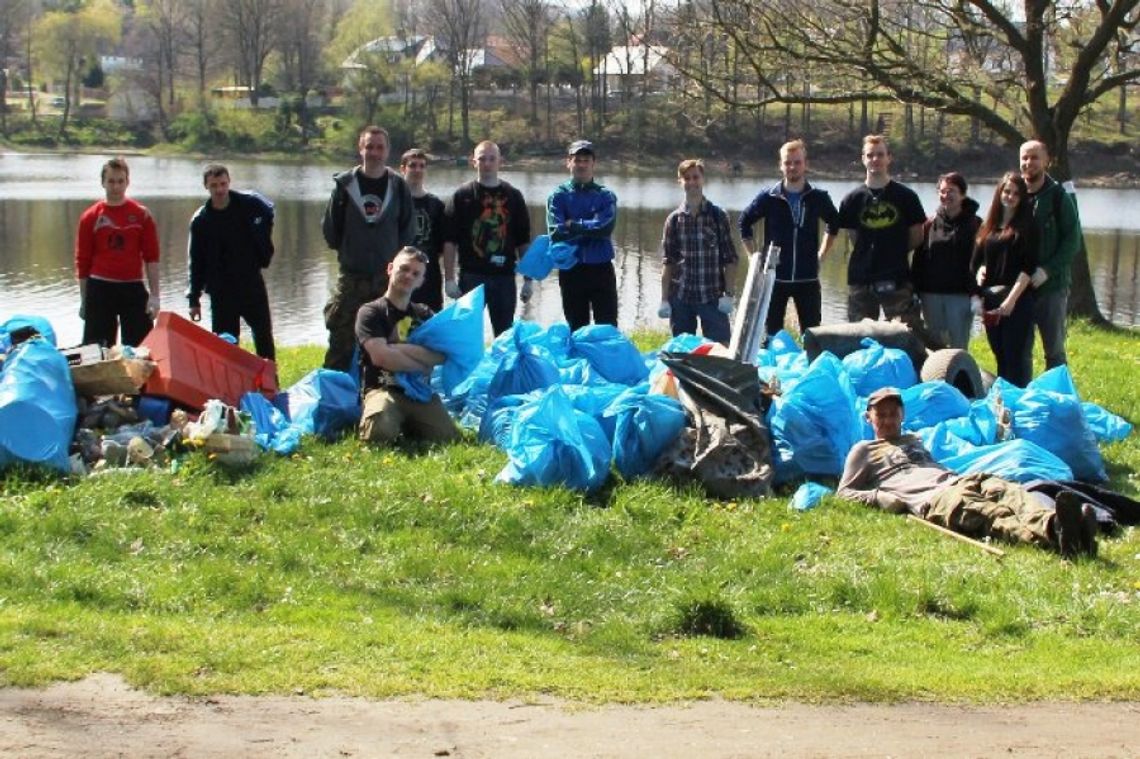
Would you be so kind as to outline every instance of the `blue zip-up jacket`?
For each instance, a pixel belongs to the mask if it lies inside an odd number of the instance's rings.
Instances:
[[[614,193],[604,186],[593,181],[583,184],[569,180],[559,185],[547,199],[547,227],[553,242],[564,241],[575,244],[578,261],[591,264],[613,261],[614,249],[611,235],[616,223],[617,213],[617,199]],[[565,224],[568,219],[572,222],[568,231]]]
[[[819,279],[818,251],[820,246],[819,223],[822,219],[831,234],[838,234],[838,212],[828,192],[805,183],[797,218],[794,218],[781,181],[761,191],[744,210],[737,221],[742,241],[749,244],[753,238],[753,226],[763,218],[765,222],[763,250],[773,241],[781,250],[776,276],[777,281],[810,281]]]

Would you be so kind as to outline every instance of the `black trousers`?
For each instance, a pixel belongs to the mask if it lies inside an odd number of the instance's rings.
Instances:
[[[107,348],[117,343],[116,336],[121,331],[121,341],[122,345],[138,346],[150,331],[153,324],[146,311],[148,297],[148,291],[142,282],[116,282],[92,278],[87,278],[83,337],[83,344],[97,343]]]
[[[559,284],[564,315],[572,332],[591,323],[591,313],[593,323],[617,325],[618,305],[615,270],[612,262],[591,264],[579,263],[570,269],[559,271]]]
[[[787,305],[789,299],[794,301],[801,332],[806,329],[818,326],[821,322],[821,285],[819,280],[793,282],[775,281],[766,321],[766,332],[770,337],[784,328]]]
[[[257,356],[275,361],[275,346],[267,290],[262,276],[258,274],[253,280],[243,282],[240,287],[222,289],[210,293],[211,305],[212,331],[216,334],[228,333],[240,339],[240,322],[243,318],[251,329]]]

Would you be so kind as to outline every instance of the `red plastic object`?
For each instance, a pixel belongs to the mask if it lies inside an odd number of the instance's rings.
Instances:
[[[156,367],[143,388],[143,393],[167,398],[180,405],[201,410],[209,399],[219,399],[232,406],[237,406],[243,393],[258,390],[270,398],[278,392],[276,367],[274,362],[257,356],[226,341],[186,319],[170,312],[160,312],[156,324],[140,345],[149,350]]]

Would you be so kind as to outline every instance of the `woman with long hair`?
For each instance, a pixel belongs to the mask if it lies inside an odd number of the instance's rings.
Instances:
[[[971,265],[978,288],[975,292],[975,308],[981,311],[988,341],[996,359],[998,376],[1020,387],[1026,386],[1032,377],[1033,293],[1029,288],[1031,276],[1038,263],[1038,240],[1026,183],[1018,173],[1007,172],[995,190],[987,215],[977,235]]]
[[[979,204],[967,195],[967,182],[959,172],[950,172],[939,177],[937,186],[939,202],[938,210],[924,225],[924,242],[914,253],[911,266],[912,280],[921,302],[924,322],[928,330],[944,347],[967,349],[973,322],[970,295],[975,286],[970,267],[976,236],[982,221],[977,215]]]

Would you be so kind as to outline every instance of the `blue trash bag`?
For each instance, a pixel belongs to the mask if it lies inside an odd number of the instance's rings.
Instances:
[[[1108,479],[1095,436],[1085,420],[1080,402],[1076,397],[1030,387],[1021,394],[1015,405],[1011,405],[1013,437],[1031,441],[1054,454],[1068,464],[1077,479],[1092,482],[1100,482]]]
[[[462,382],[478,365],[484,354],[484,287],[480,285],[448,305],[410,333],[407,338],[408,343],[419,345],[442,354],[445,358],[441,370],[441,382],[444,389],[449,392]]]
[[[1067,365],[1060,365],[1044,372],[1030,382],[1028,387],[1048,391],[1079,398],[1071,373]]]
[[[900,389],[910,388],[918,379],[913,363],[905,351],[893,348],[886,348],[872,338],[865,338],[859,343],[865,347],[847,355],[843,360],[843,364],[857,393],[863,397],[869,396],[872,392],[886,386],[893,386]]]
[[[971,403],[959,389],[943,381],[930,381],[911,386],[901,391],[905,410],[903,430],[911,431],[932,426],[942,421],[968,416],[971,409]]]
[[[240,409],[249,413],[254,423],[254,440],[261,449],[287,456],[297,450],[302,433],[301,427],[292,425],[282,410],[270,403],[262,394],[255,392],[247,392],[240,399]]]
[[[789,505],[794,509],[800,511],[805,511],[815,507],[820,503],[823,497],[834,492],[832,489],[817,483],[809,481],[802,483],[797,489]]]
[[[560,383],[559,370],[549,352],[540,345],[523,343],[520,335],[516,340],[516,351],[505,356],[497,368],[488,385],[487,392],[488,401],[493,401],[501,396],[522,394]]]
[[[517,409],[506,450],[510,461],[496,477],[496,481],[519,485],[551,486],[560,484],[573,489],[591,491],[603,485],[609,474],[611,449],[602,429],[592,417],[574,409],[569,399],[556,385]]]
[[[516,266],[516,272],[521,275],[536,280],[544,280],[554,268],[554,264],[550,254],[551,241],[550,236],[545,234],[536,236]]]
[[[775,399],[769,410],[768,423],[772,435],[775,478],[776,483],[786,482],[806,476],[838,476],[842,472],[846,457],[852,446],[862,438],[862,419],[856,408],[855,392],[840,361],[829,352],[824,352],[812,362],[803,376],[781,396]]]
[[[935,460],[943,464],[947,460],[970,452],[976,449],[977,445],[962,437],[951,428],[950,421],[944,421],[914,432],[922,441],[924,446]]]
[[[1043,448],[1028,440],[1017,439],[991,445],[977,447],[956,456],[949,457],[939,461],[942,465],[960,474],[969,474],[983,472],[1017,482],[1025,483],[1037,479],[1062,480],[1073,480],[1074,472],[1064,461]]]
[[[799,353],[804,351],[792,335],[785,330],[781,329],[774,335],[769,338],[766,350],[775,356]]]
[[[685,425],[685,412],[680,402],[671,397],[663,395],[647,395],[648,385],[643,384],[624,392],[616,398],[604,412],[604,416],[615,418],[612,448],[614,463],[620,474],[628,481],[649,472],[656,460],[665,449],[673,443]]]
[[[630,389],[626,386],[614,383],[597,383],[589,385],[564,385],[560,388],[567,395],[576,411],[580,411],[594,418],[600,425],[611,446],[614,438],[616,423],[615,417],[605,415],[605,411],[616,398]],[[649,385],[644,385],[646,392]]]
[[[549,255],[554,267],[560,270],[567,270],[574,267],[578,263],[577,250],[577,245],[564,241],[559,241],[554,243],[550,246]]]
[[[294,426],[298,427],[302,434],[316,434],[328,439],[334,438],[347,429],[351,429],[359,422],[361,411],[358,387],[350,375],[344,372],[320,368],[310,372],[283,393],[283,409]]]
[[[519,344],[538,345],[546,348],[555,359],[560,360],[568,357],[570,346],[570,331],[568,325],[563,322],[553,324],[547,329],[535,322],[527,320],[516,320],[512,326],[493,340],[489,351],[492,355],[503,356],[516,351]]]
[[[11,334],[25,327],[31,327],[53,346],[58,346],[56,335],[49,320],[43,317],[32,315],[18,315],[13,316],[0,325],[0,335],[9,334],[8,344],[11,345]]]
[[[502,396],[490,402],[486,411],[482,416],[477,435],[480,441],[491,443],[501,449],[505,449],[510,440],[511,431],[515,421],[516,414],[519,408],[537,399],[544,391],[535,391],[527,394]]]
[[[1099,443],[1118,442],[1127,438],[1131,433],[1132,425],[1125,419],[1092,402],[1080,402],[1082,412],[1090,429]]]
[[[641,354],[629,339],[611,324],[596,324],[583,327],[574,332],[571,338],[570,358],[585,357],[597,372],[608,381],[632,386],[644,381],[648,376],[648,370]]]
[[[15,347],[8,355],[0,371],[0,466],[17,461],[44,465],[65,472],[70,471],[69,448],[74,433],[77,414],[75,393],[67,360],[46,338],[32,338]]]

